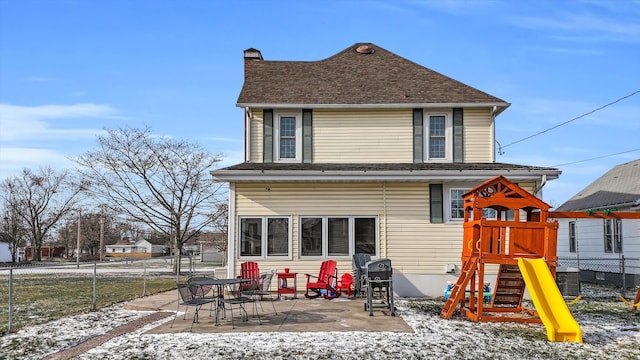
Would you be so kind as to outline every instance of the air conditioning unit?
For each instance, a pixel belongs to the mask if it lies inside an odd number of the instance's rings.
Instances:
[[[575,297],[580,295],[580,288],[579,269],[575,268],[567,267],[558,267],[556,270],[556,283],[561,293],[565,297]]]

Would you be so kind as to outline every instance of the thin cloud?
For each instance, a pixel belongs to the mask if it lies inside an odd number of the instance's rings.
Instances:
[[[51,137],[92,135],[99,131],[94,129],[62,128],[57,126],[56,122],[62,120],[96,118],[117,118],[116,110],[108,105],[85,103],[80,104],[64,105],[20,106],[8,104],[0,104],[0,142],[5,145],[9,142],[28,140],[40,141]]]
[[[22,147],[3,147],[0,151],[0,180],[6,178],[12,174],[17,174],[24,168],[35,168],[44,164],[57,168],[70,168],[72,164],[64,153],[50,149]]]
[[[622,9],[614,9],[618,11],[601,11],[597,8],[584,6],[581,10],[570,9],[553,12],[553,8],[549,11],[548,16],[543,17],[521,16],[507,16],[507,21],[517,27],[548,32],[554,39],[578,42],[616,42],[633,43],[640,42],[640,26],[638,22],[637,13],[626,12]]]

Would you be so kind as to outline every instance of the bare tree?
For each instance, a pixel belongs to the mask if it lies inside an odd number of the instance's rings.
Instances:
[[[58,222],[76,206],[81,187],[77,184],[74,185],[68,171],[57,171],[50,167],[42,167],[36,173],[26,167],[20,175],[7,178],[0,185],[3,202],[11,214],[16,217],[16,221],[23,221],[26,227],[26,237],[33,249],[34,260],[40,261],[40,249],[44,241],[50,234]]]
[[[221,202],[218,206],[216,213],[214,215],[213,224],[213,228],[215,232],[223,235],[219,236],[226,241],[217,241],[217,247],[219,245],[220,251],[226,252],[228,247],[227,241],[228,229],[228,203]]]
[[[100,237],[103,237],[103,246],[115,244],[120,239],[126,237],[136,237],[131,234],[142,232],[136,225],[132,226],[125,222],[119,221],[110,211],[94,211],[72,216],[67,217],[58,228],[56,240],[56,244],[72,250],[74,249],[77,243],[77,237],[78,219],[81,222],[80,247],[87,250],[89,257],[97,258],[100,250]],[[66,255],[70,255],[69,250],[67,250]]]
[[[8,243],[10,250],[12,259],[12,263],[16,263],[18,259],[18,249],[25,245],[26,241],[25,241],[27,230],[25,223],[22,218],[18,216],[16,209],[12,208],[5,203],[2,213],[4,214],[3,219],[3,225],[2,240]]]
[[[221,184],[215,182],[209,172],[221,160],[220,155],[213,154],[205,150],[198,144],[187,141],[155,136],[151,133],[150,129],[122,128],[114,130],[107,130],[107,134],[98,136],[98,150],[90,151],[75,159],[84,178],[90,181],[90,191],[100,203],[107,205],[114,212],[125,215],[137,222],[144,223],[157,232],[166,234],[172,241],[178,259],[174,270],[179,273],[179,255],[183,245],[192,236],[212,223],[219,199],[218,194]]]

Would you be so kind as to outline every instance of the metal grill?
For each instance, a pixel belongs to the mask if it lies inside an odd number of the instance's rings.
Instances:
[[[395,316],[395,310],[393,296],[393,279],[392,268],[390,259],[380,259],[367,262],[365,266],[366,268],[366,277],[365,277],[367,296],[367,301],[365,304],[365,311],[369,310],[369,315],[373,317],[373,308],[389,309],[392,316]]]

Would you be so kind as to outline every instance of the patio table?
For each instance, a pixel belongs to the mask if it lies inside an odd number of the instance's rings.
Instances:
[[[224,310],[224,305],[223,301],[224,293],[224,286],[235,284],[247,283],[253,280],[246,278],[227,278],[223,279],[214,278],[210,279],[197,280],[190,283],[193,285],[202,287],[205,286],[215,286],[217,295],[216,298],[216,309],[215,324],[216,326],[220,325],[219,313],[221,309]]]

